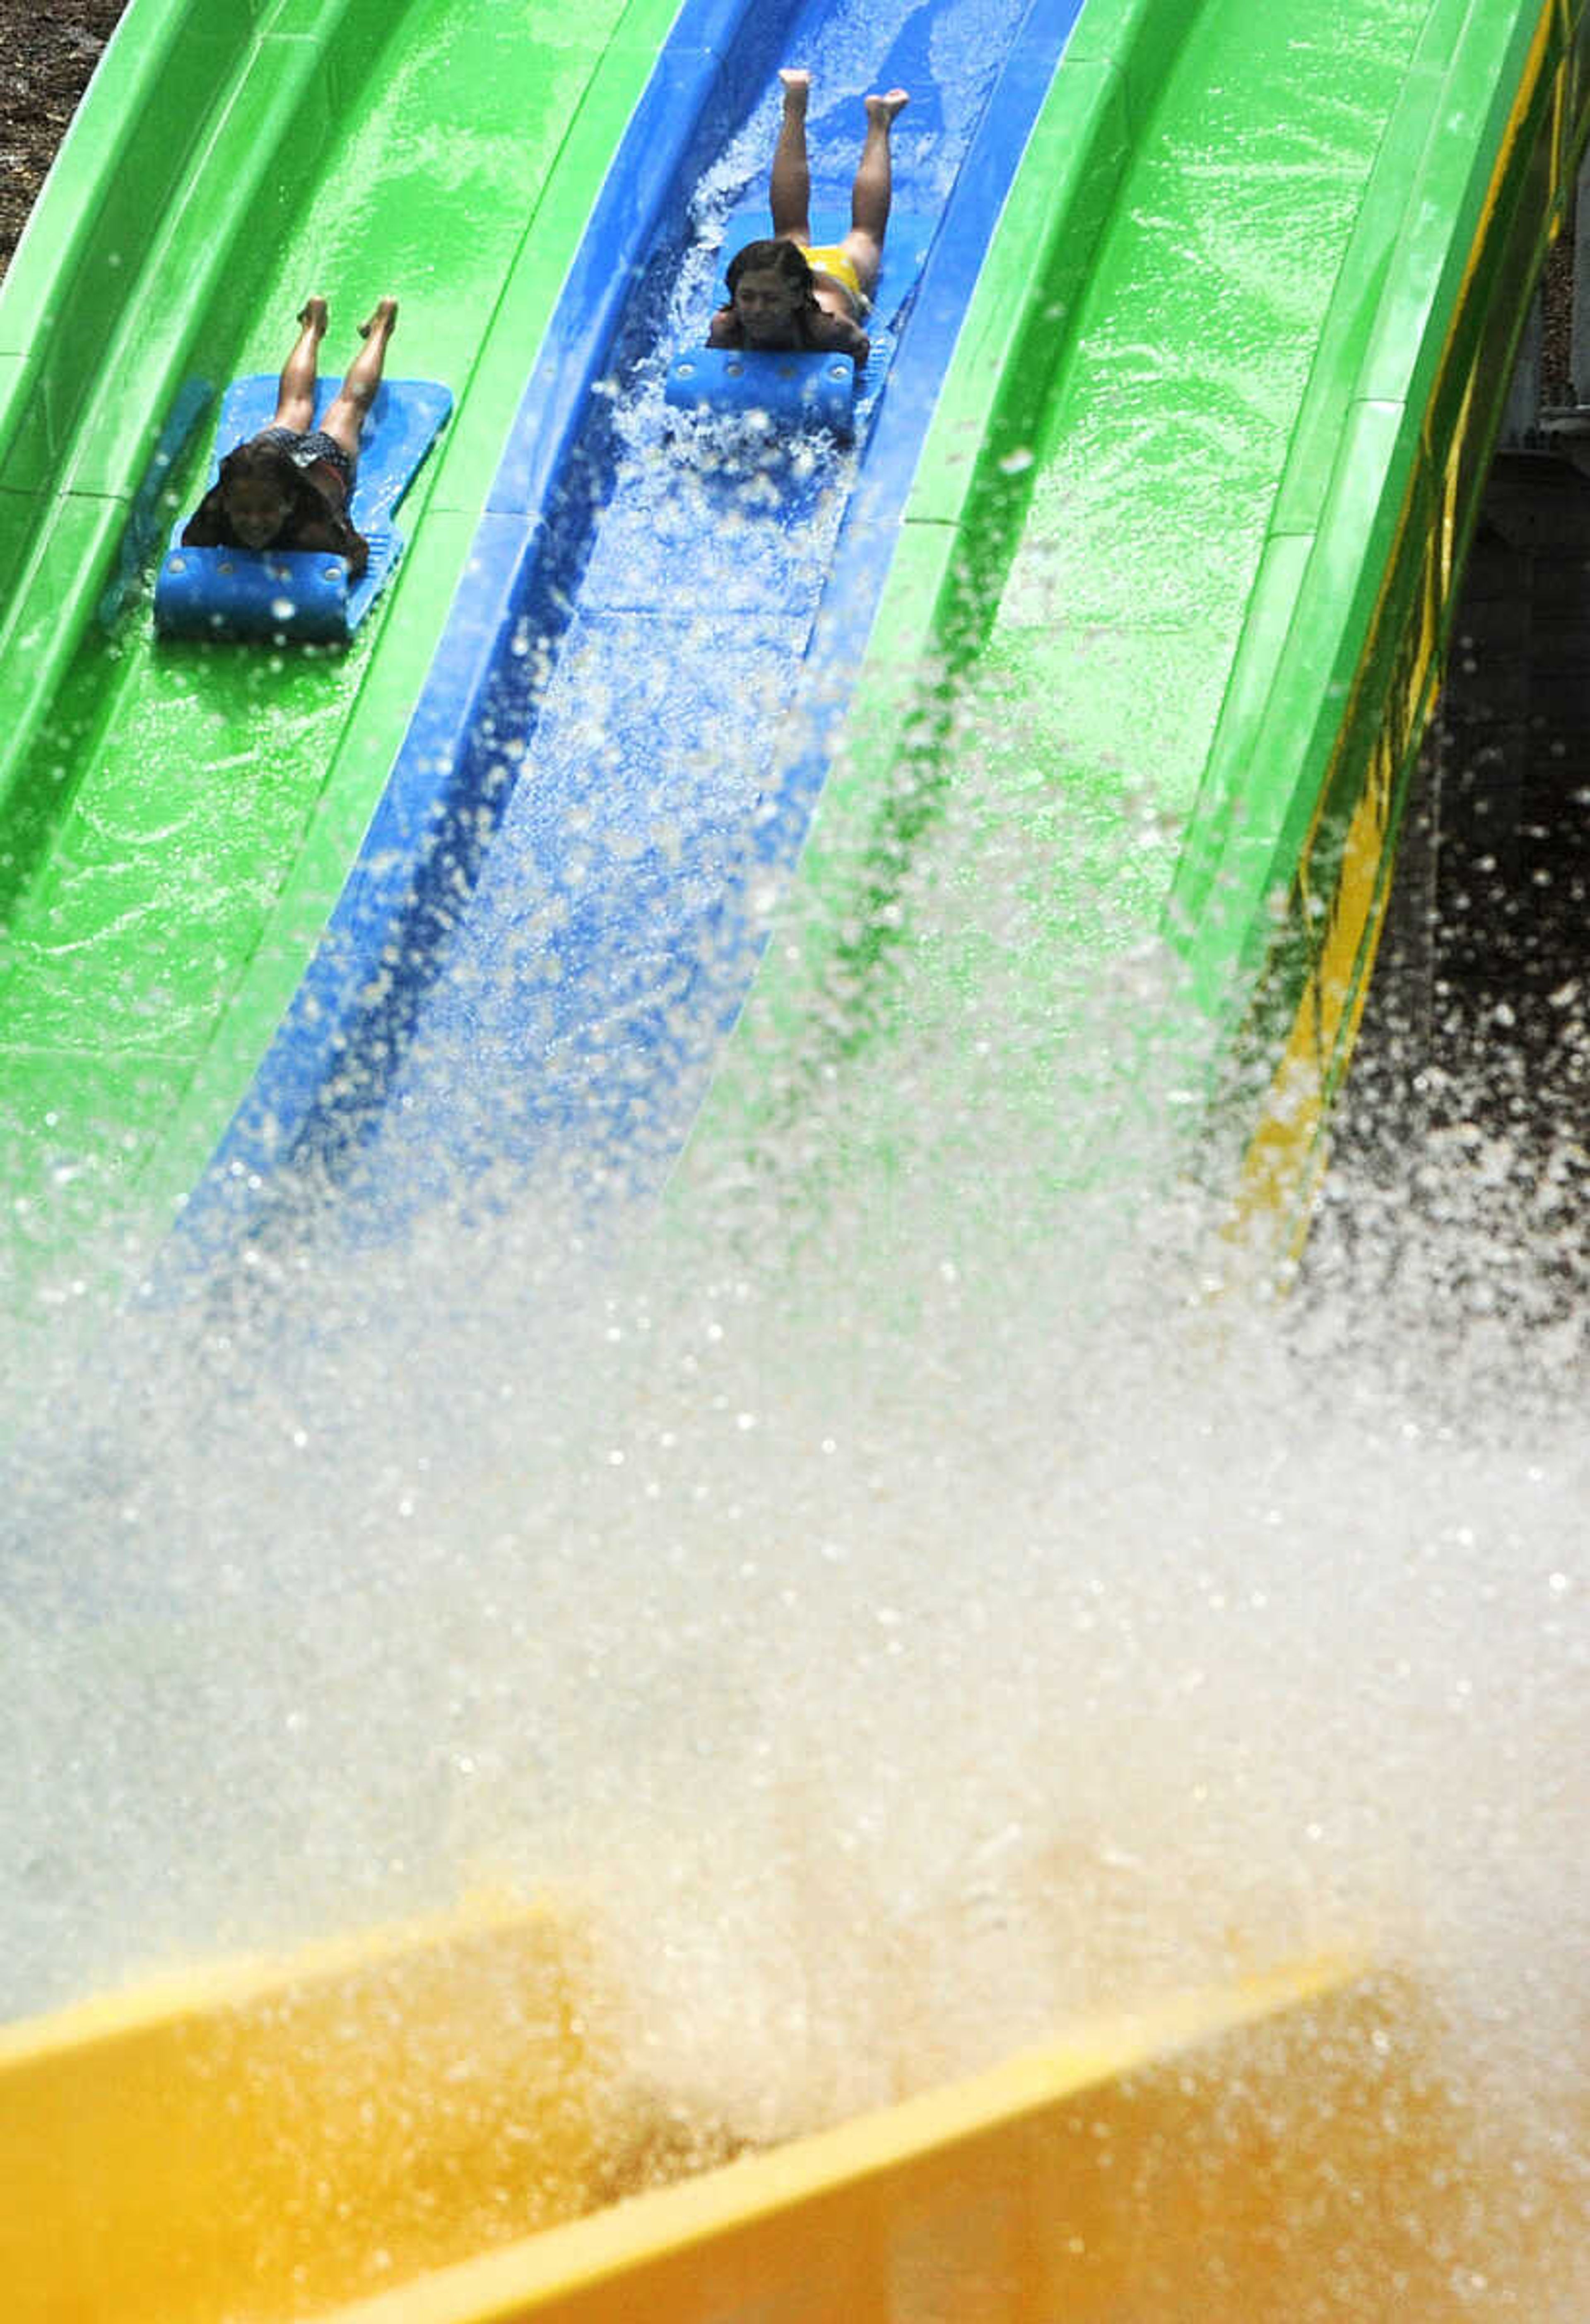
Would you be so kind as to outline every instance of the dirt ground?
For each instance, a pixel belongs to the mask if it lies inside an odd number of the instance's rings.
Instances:
[[[0,0],[0,272],[7,264],[51,161],[105,44],[122,13],[125,0]]]

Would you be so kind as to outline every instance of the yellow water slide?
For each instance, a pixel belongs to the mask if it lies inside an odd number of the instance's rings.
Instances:
[[[742,2151],[735,2123],[627,2083],[591,1952],[569,1912],[496,1903],[269,1961],[241,1963],[85,2004],[0,2036],[0,2269],[9,2324],[504,2324],[532,2319],[585,2324],[809,2324],[812,2319],[1186,2324],[1472,2316],[1477,2296],[1536,2318],[1571,2190],[1539,2184],[1500,2246],[1493,2193],[1510,2168],[1506,2138],[1470,2116],[1440,2055],[1440,2026],[1410,1982],[1342,1959],[1291,1964],[1084,2024],[978,2076],[763,2152]]]

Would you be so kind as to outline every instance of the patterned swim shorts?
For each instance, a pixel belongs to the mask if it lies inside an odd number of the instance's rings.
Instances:
[[[273,426],[262,431],[254,440],[277,446],[287,453],[298,468],[307,469],[322,460],[334,467],[342,481],[345,495],[351,495],[356,475],[355,464],[343,446],[325,430],[299,431],[282,426]]]

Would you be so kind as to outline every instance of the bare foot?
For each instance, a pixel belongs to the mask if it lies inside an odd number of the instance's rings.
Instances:
[[[804,113],[809,94],[812,79],[811,72],[804,68],[780,69],[779,78],[784,88],[786,109]]]
[[[398,302],[389,297],[379,300],[371,317],[358,327],[361,337],[368,338],[374,332],[384,337],[389,337],[395,325],[398,313]]]
[[[296,318],[300,325],[307,328],[312,327],[318,334],[324,335],[328,324],[328,308],[325,298],[316,295],[308,299]]]
[[[864,99],[865,113],[869,124],[888,127],[909,102],[909,93],[902,88],[896,88],[883,95],[870,94]]]

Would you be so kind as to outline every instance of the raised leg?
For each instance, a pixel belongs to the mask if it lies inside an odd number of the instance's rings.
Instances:
[[[810,188],[806,138],[806,117],[812,75],[803,69],[783,69],[779,75],[784,89],[782,119],[772,166],[770,193],[774,238],[789,238],[806,244],[810,239],[809,213]]]
[[[909,101],[907,91],[897,88],[883,95],[869,95],[864,101],[868,129],[852,189],[852,225],[843,244],[855,266],[864,290],[869,297],[876,287],[892,200],[892,130],[893,120]]]
[[[359,327],[365,344],[347,374],[320,425],[356,460],[364,423],[380,384],[388,342],[397,321],[397,301],[386,297],[379,301],[370,318]]]
[[[301,431],[312,428],[319,342],[327,330],[328,317],[327,301],[317,295],[307,300],[299,315],[300,334],[280,375],[277,403],[273,423]]]

